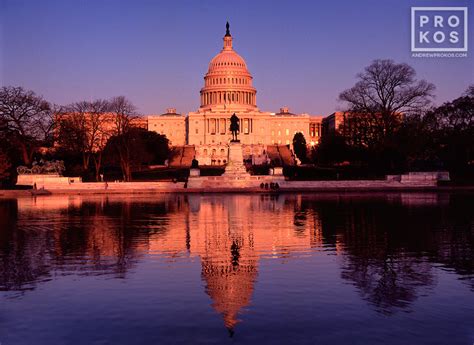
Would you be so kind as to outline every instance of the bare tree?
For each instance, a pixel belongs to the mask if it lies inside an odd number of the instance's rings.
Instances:
[[[416,72],[412,67],[404,63],[398,64],[391,60],[375,60],[371,65],[365,68],[364,72],[357,74],[358,80],[353,87],[344,91],[339,95],[339,99],[347,103],[347,111],[354,115],[353,119],[354,127],[356,121],[364,121],[371,126],[372,134],[377,144],[383,143],[388,138],[397,130],[402,120],[402,115],[406,116],[416,113],[425,108],[430,104],[436,86],[424,80],[415,80]]]
[[[0,119],[2,130],[7,132],[7,135],[10,139],[19,149],[21,153],[23,163],[27,165],[31,164],[33,154],[38,147],[45,141],[52,127],[52,108],[50,104],[40,96],[36,95],[33,91],[26,90],[21,87],[15,87],[9,86],[0,88]]]
[[[72,152],[80,152],[82,156],[82,167],[84,171],[87,171],[92,163],[94,164],[96,181],[100,179],[100,173],[102,166],[104,149],[112,136],[118,136],[122,139],[115,146],[121,158],[121,166],[124,173],[124,178],[128,180],[131,175],[131,158],[130,144],[128,141],[129,136],[121,136],[128,132],[136,117],[136,109],[132,103],[122,96],[118,96],[108,100],[99,99],[91,102],[87,101],[76,102],[66,107],[65,111],[57,116],[58,128],[58,132],[57,143],[62,147]]]
[[[87,152],[87,121],[86,117],[87,111],[87,102],[79,102],[72,104],[65,107],[62,112],[56,114],[56,142],[58,146],[70,152],[80,153],[82,157],[82,166],[83,170],[87,170],[89,166],[89,156]]]
[[[57,141],[59,145],[73,152],[80,152],[82,156],[82,164],[84,171],[88,171],[91,160],[94,162],[97,181],[99,178],[102,161],[102,152],[108,139],[114,132],[113,116],[109,112],[109,102],[105,100],[99,99],[91,102],[83,101],[74,103],[66,107],[64,112],[57,115],[58,128],[57,135]]]
[[[131,172],[132,160],[132,143],[134,136],[130,135],[130,131],[133,126],[133,122],[137,117],[136,107],[128,100],[123,96],[119,96],[111,99],[110,102],[110,111],[115,115],[114,138],[113,145],[118,155],[123,176],[125,181],[130,181],[132,178]]]
[[[110,112],[115,115],[115,129],[114,135],[119,135],[129,130],[132,125],[134,120],[136,120],[138,116],[136,107],[127,99],[123,96],[114,97],[109,100],[109,106]]]
[[[90,123],[90,133],[88,145],[88,150],[94,162],[96,182],[100,180],[100,172],[102,165],[102,161],[103,151],[109,138],[112,136],[115,130],[114,126],[113,115],[109,113],[110,103],[104,100],[97,100],[90,103],[89,121]]]

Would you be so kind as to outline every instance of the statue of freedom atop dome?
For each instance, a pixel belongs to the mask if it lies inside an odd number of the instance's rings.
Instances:
[[[239,142],[238,138],[238,134],[240,130],[239,119],[236,115],[235,113],[231,116],[230,121],[230,130],[232,134],[232,138],[231,142]]]

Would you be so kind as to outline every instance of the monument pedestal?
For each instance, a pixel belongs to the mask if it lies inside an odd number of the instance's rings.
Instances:
[[[191,167],[189,176],[192,177],[199,177],[200,175],[200,169],[198,168],[192,168]]]
[[[281,167],[274,167],[271,171],[273,176],[283,176],[283,168]]]
[[[279,176],[251,176],[246,170],[243,160],[243,155],[242,144],[236,140],[229,143],[228,162],[225,168],[223,175],[219,176],[193,176],[191,173],[188,181],[187,188],[209,190],[233,190],[231,191],[250,189],[262,191],[262,185],[278,182],[280,186],[284,183],[284,179],[283,175]]]
[[[250,174],[246,170],[245,166],[243,162],[243,153],[242,146],[240,142],[232,142],[229,144],[228,157],[228,162],[225,168],[224,174],[222,176],[237,178],[243,178],[250,177]]]

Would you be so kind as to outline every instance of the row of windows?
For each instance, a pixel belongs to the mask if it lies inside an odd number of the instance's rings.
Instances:
[[[181,126],[181,127],[185,124],[182,122],[178,123],[175,123],[171,125],[173,126]],[[161,122],[160,127],[164,127],[164,123],[162,123]],[[159,126],[155,123],[155,124],[152,125],[155,127]],[[170,125],[169,123],[166,124]]]
[[[321,126],[322,125],[313,123],[311,124],[310,125],[310,137],[319,137],[321,128]]]
[[[282,140],[278,140],[276,143],[276,141],[272,139],[271,143],[272,141],[272,144],[278,143],[276,144],[282,144]],[[286,140],[286,145],[289,145],[290,144],[290,140]]]
[[[285,135],[288,136],[290,135],[290,130],[288,129],[285,130]],[[271,132],[272,137],[273,136],[275,136],[275,132],[273,129]],[[281,136],[281,130],[278,130],[277,133],[278,136]],[[292,133],[295,134],[300,131],[297,131],[296,130]]]
[[[207,128],[208,126],[207,132],[211,134],[227,134],[226,127],[226,119],[220,119],[220,123],[215,119],[209,119],[207,122]],[[241,134],[248,134],[252,131],[253,123],[253,119],[245,119],[242,121],[241,119]],[[288,136],[290,135],[290,129],[285,129],[285,135]],[[271,136],[275,136],[275,132],[273,129],[271,132]],[[281,136],[281,130],[277,131],[277,136]],[[198,128],[195,128],[195,134],[199,134]],[[261,126],[261,134],[265,131]],[[299,132],[301,131],[293,131],[293,135]],[[313,137],[315,136],[311,135]],[[318,134],[320,133],[315,133]]]
[[[227,77],[229,78],[207,78],[206,81],[207,86],[212,85],[231,84],[249,85],[249,80],[245,78],[233,78]]]
[[[216,63],[212,64],[213,67],[222,66],[234,66],[245,67],[243,63],[229,62],[219,62],[221,63]]]
[[[166,134],[164,130],[160,130],[162,131],[155,131],[158,133],[162,135],[166,135],[168,137],[179,137],[181,136],[181,132],[179,131],[171,132],[167,133]]]
[[[221,155],[225,155],[226,153],[227,152],[223,149],[220,149],[220,153]],[[204,156],[207,156],[208,155],[208,151],[209,150],[205,149],[203,151]],[[212,149],[212,151],[211,151],[213,156],[216,155],[217,151],[216,149]]]
[[[207,133],[214,134],[223,134],[230,133],[229,127],[231,123],[225,119],[207,119]],[[249,134],[253,132],[253,119],[243,118],[245,119],[240,119],[240,133],[245,134]]]

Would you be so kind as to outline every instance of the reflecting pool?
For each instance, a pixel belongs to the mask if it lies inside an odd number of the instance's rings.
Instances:
[[[474,193],[407,193],[365,194],[239,195],[233,194],[122,196],[47,196],[34,198],[0,199],[0,341],[2,345],[25,344],[308,344],[474,344]]]

